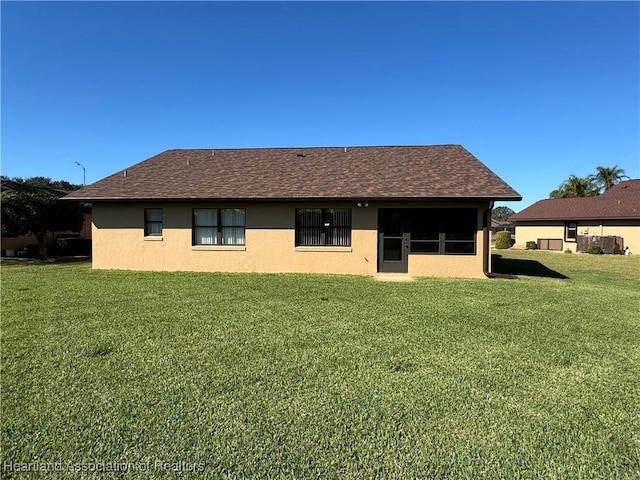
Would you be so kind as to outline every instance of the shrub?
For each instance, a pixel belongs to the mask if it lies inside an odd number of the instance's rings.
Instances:
[[[526,249],[529,250],[533,250],[537,249],[537,245],[535,241],[527,241],[526,244]]]
[[[509,249],[512,245],[511,234],[507,231],[501,231],[495,234],[495,238],[496,236],[495,247],[497,249]]]
[[[564,252],[564,253],[569,254],[573,253],[571,249],[567,248]]]
[[[603,252],[600,246],[593,244],[591,245],[589,245],[586,251],[586,253],[591,254],[602,254]]]

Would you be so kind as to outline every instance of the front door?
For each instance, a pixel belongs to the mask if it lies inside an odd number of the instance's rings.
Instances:
[[[410,242],[410,230],[407,219],[402,210],[398,209],[379,209],[378,222],[378,234],[379,238],[378,249],[378,272],[401,273],[408,273],[408,254]]]

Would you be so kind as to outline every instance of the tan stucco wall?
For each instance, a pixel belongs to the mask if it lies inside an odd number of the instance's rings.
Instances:
[[[308,203],[242,203],[210,204],[185,202],[181,203],[135,204],[93,203],[93,267],[101,269],[112,269],[185,271],[330,273],[372,275],[377,274],[378,252],[378,208],[398,208],[398,204],[377,204],[358,208],[355,203],[343,203],[321,204],[325,208],[352,208],[352,236],[351,247],[295,247],[295,209],[320,206]],[[193,208],[203,207],[246,208],[246,245],[241,247],[231,246],[208,247],[192,246],[191,213]],[[432,204],[433,207],[478,207],[477,253],[473,256],[441,255],[409,255],[409,275],[416,276],[482,277],[482,210],[488,207],[486,203],[468,204]],[[163,237],[144,237],[144,208],[163,208]],[[424,204],[403,204],[402,207],[424,207]]]
[[[640,253],[640,220],[606,220],[602,221],[577,221],[578,235],[617,236],[624,238],[624,245],[629,247],[634,254]],[[536,241],[540,238],[563,239],[563,251],[569,249],[575,253],[577,244],[574,242],[569,242],[565,241],[565,222],[548,222],[544,223],[538,222],[528,222],[523,224],[517,223],[515,234],[516,244],[525,246],[527,241]]]

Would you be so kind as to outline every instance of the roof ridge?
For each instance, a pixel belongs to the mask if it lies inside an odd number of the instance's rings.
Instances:
[[[320,146],[286,146],[264,147],[220,147],[198,148],[175,148],[165,150],[160,154],[170,152],[207,151],[216,150],[222,151],[229,150],[237,151],[248,150],[282,150],[305,149],[327,149],[360,148],[364,149],[387,148],[425,148],[448,147],[460,147],[466,150],[463,145],[454,143],[446,144],[414,144],[392,145],[342,145]]]

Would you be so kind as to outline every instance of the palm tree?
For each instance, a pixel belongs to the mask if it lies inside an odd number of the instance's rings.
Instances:
[[[601,166],[597,167],[597,173],[594,178],[601,188],[605,191],[609,190],[610,188],[624,179],[629,178],[625,173],[624,169],[620,168],[616,165],[612,167],[603,167]]]
[[[582,178],[572,174],[568,179],[563,182],[558,189],[551,192],[550,195],[551,198],[569,198],[594,196],[599,194],[599,188],[594,176],[590,176]]]

